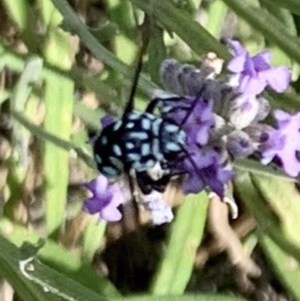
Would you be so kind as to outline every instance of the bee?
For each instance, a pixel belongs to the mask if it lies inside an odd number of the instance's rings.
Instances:
[[[152,190],[163,191],[173,175],[171,167],[180,155],[184,152],[185,138],[185,134],[181,127],[169,118],[162,112],[157,113],[157,105],[164,100],[157,98],[151,101],[144,111],[139,111],[134,108],[134,100],[138,79],[142,66],[142,58],[143,50],[141,50],[133,82],[129,99],[121,116],[103,128],[99,135],[94,139],[93,144],[94,158],[99,172],[108,178],[114,178],[125,174],[129,175],[133,171],[137,180],[139,187],[144,194],[149,194]],[[180,97],[175,97],[174,102]]]

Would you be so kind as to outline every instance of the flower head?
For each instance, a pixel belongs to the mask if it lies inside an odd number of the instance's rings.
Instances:
[[[83,210],[87,211],[88,213],[93,214],[99,213],[101,218],[107,221],[119,221],[122,216],[118,208],[121,204],[125,202],[124,196],[121,190],[117,184],[113,184],[109,183],[107,178],[102,175],[98,175],[96,178],[89,182],[84,185],[93,195],[85,201],[83,206]]]
[[[197,149],[195,145],[194,148],[190,151],[191,153],[190,157],[187,157],[181,165],[180,163],[179,169],[186,173],[186,176],[183,182],[182,187],[184,193],[197,193],[204,189],[208,187],[222,198],[224,194],[224,185],[229,182],[232,178],[234,174],[231,170],[226,169],[221,162],[221,157],[219,153],[213,149],[209,147],[202,149]]]
[[[266,86],[270,86],[275,91],[279,93],[285,91],[289,84],[291,75],[287,67],[279,66],[281,67],[271,67],[270,64],[271,55],[270,51],[263,51],[252,57],[250,55],[242,46],[238,41],[231,40],[229,43],[231,48],[232,48],[234,57],[230,60],[227,66],[228,70],[239,75],[239,92],[256,95],[260,94],[264,90]]]

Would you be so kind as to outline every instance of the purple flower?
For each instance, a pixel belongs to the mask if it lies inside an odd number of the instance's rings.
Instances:
[[[270,51],[263,51],[252,57],[250,55],[242,46],[238,41],[231,40],[229,42],[232,49],[234,57],[229,62],[227,66],[228,70],[239,75],[239,92],[248,94],[257,95],[263,91],[267,85],[269,86],[275,91],[279,93],[285,91],[289,84],[291,75],[287,67],[279,66],[281,67],[271,67],[270,64],[271,55]]]
[[[264,150],[262,153],[262,163],[266,164],[275,159],[276,163],[278,160],[284,171],[289,175],[295,177],[299,175],[300,169],[300,161],[298,156],[300,151],[300,112],[293,115],[290,114],[281,110],[276,110],[274,114],[277,121],[277,130],[270,131],[269,135],[265,141],[264,146]]]
[[[213,105],[213,101],[209,101],[204,99],[199,99],[193,111],[190,116],[186,122],[183,126],[183,130],[185,131],[187,138],[187,143],[196,143],[200,145],[204,145],[208,142],[209,134],[209,130],[214,124],[214,118],[212,110]]]
[[[186,139],[188,145],[196,143],[200,145],[204,145],[207,143],[209,136],[209,130],[214,124],[214,118],[212,110],[213,106],[213,100],[206,100],[202,98],[193,97],[191,98],[183,98],[175,104],[174,108],[167,115],[167,117],[175,121],[178,125],[182,126],[187,138]]]
[[[211,148],[207,148],[201,149],[195,147],[190,151],[192,151],[191,155],[184,160],[183,164],[180,164],[179,169],[187,174],[183,182],[182,187],[184,193],[197,193],[208,187],[222,198],[224,194],[224,185],[231,180],[234,174],[232,170],[226,169],[220,161],[220,154]]]
[[[93,214],[99,213],[101,218],[107,221],[119,221],[122,216],[118,208],[121,204],[125,202],[124,196],[121,190],[117,184],[113,184],[109,183],[107,177],[100,175],[88,183],[84,185],[93,195],[85,201],[83,206],[83,210],[87,211],[88,213]]]
[[[171,208],[168,204],[163,198],[163,194],[156,191],[152,191],[150,194],[146,195],[143,196],[143,204],[149,212],[150,210],[152,223],[155,225],[160,225],[164,223],[168,223],[172,221],[174,216],[173,215]]]

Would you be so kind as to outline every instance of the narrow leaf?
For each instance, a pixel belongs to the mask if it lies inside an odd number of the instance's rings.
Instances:
[[[131,70],[127,65],[123,63],[112,53],[100,44],[94,36],[90,32],[87,28],[82,22],[72,9],[66,0],[51,0],[56,7],[61,13],[64,17],[64,28],[78,35],[82,43],[86,45],[86,46],[96,58],[111,67],[111,68],[125,76],[124,79],[128,86],[130,86],[131,80]],[[157,89],[156,85],[149,81],[145,75],[141,73],[139,84],[139,86],[147,95],[152,96],[155,89]]]
[[[45,189],[46,207],[46,225],[48,235],[55,234],[64,223],[65,217],[65,209],[67,197],[67,191],[69,172],[69,153],[50,143],[46,143],[43,156],[45,180],[46,185]],[[69,140],[73,115],[73,106],[74,82],[58,74],[53,73],[48,75],[46,79],[45,92],[45,101],[46,111],[44,123],[45,130],[65,140]],[[45,43],[44,54],[47,62],[64,70],[70,69],[74,59],[74,47],[76,47],[76,43],[71,43],[71,37],[58,27],[62,19],[60,14],[50,2],[51,18],[48,25],[47,39]]]
[[[0,257],[0,275],[6,279],[7,279],[19,296],[22,296],[23,301],[43,301],[46,299],[50,301],[59,301],[60,299],[56,296],[45,293],[42,288],[35,285],[23,276],[19,269],[19,264],[20,256],[19,251],[16,246],[15,246],[9,242],[4,238],[0,235],[0,246],[1,250]]]
[[[107,278],[101,277],[89,266],[83,265],[79,257],[73,254],[61,245],[49,239],[48,239],[38,253],[38,258],[44,263],[78,282],[97,293],[98,293],[104,296],[118,296],[119,294],[117,291]],[[0,218],[0,235],[2,235],[19,248],[25,241],[35,245],[40,239],[38,235],[22,226],[16,224],[5,218]]]
[[[215,294],[192,294],[182,295],[160,296],[146,296],[130,297],[126,297],[125,301],[246,301],[245,299],[234,296],[219,295],[214,293]],[[121,301],[125,299],[123,299],[117,298],[119,299],[114,298],[109,301]]]
[[[91,264],[94,256],[101,243],[101,239],[102,240],[105,233],[106,226],[106,222],[102,220],[100,222],[98,216],[94,216],[89,220],[89,224],[85,230],[83,238],[82,255],[83,261],[86,263]]]
[[[129,0],[134,4],[141,9],[150,15],[154,15],[167,29],[173,31],[194,50],[197,54],[201,54],[209,51],[214,52],[220,57],[225,59],[229,59],[230,55],[226,47],[219,42],[207,31],[199,24],[195,21],[192,20],[190,15],[183,11],[175,7],[171,1],[167,0],[163,1],[155,0],[146,1],[142,0]]]
[[[263,0],[264,2],[268,2],[270,5],[282,7],[286,8],[292,12],[296,14],[300,15],[300,4],[298,0],[283,0],[285,1],[279,0]]]
[[[299,266],[300,262],[298,261],[286,252],[267,235],[259,235],[259,241],[264,251],[267,256],[268,261],[270,261],[272,269],[275,271],[282,283],[289,293],[293,296],[295,300],[300,300],[300,285],[299,287],[300,279],[300,270]]]
[[[179,208],[175,219],[172,224],[166,248],[158,271],[154,279],[151,290],[154,295],[183,294],[192,272],[197,249],[202,239],[206,216],[208,201],[206,193],[202,192],[201,194],[188,196]]]
[[[300,239],[299,235],[300,229],[300,223],[299,219],[300,213],[300,195],[296,187],[295,188],[295,183],[287,181],[281,180],[275,178],[262,176],[252,175],[251,178],[253,183],[255,187],[262,196],[266,202],[275,213],[279,221],[282,232],[284,236],[300,248]]]
[[[205,27],[208,31],[210,33],[216,38],[219,39],[221,35],[221,31],[223,26],[228,9],[228,7],[220,0],[215,0],[217,1],[210,2],[208,10],[208,19],[206,23]]]
[[[300,261],[300,248],[297,246],[283,235],[280,225],[276,216],[272,211],[265,203],[261,195],[253,185],[250,175],[246,172],[239,172],[234,180],[234,184],[235,190],[240,199],[245,203],[251,213],[255,218],[258,224],[261,231],[266,233],[284,250],[289,253],[293,256]]]
[[[254,28],[259,31],[270,41],[277,45],[291,57],[295,59],[300,64],[300,54],[299,50],[300,46],[300,39],[295,37],[288,32],[283,24],[282,24],[273,16],[267,12],[263,10],[250,5],[243,1],[235,0],[223,0],[225,3]]]

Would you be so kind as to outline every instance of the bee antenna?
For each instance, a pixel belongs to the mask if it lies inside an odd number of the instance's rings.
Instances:
[[[141,29],[142,35],[141,40],[142,38],[142,43],[138,56],[135,70],[132,84],[129,96],[129,100],[128,101],[124,111],[125,115],[131,111],[133,110],[134,98],[134,97],[136,93],[139,76],[141,72],[143,64],[143,56],[145,53],[149,43],[150,37],[150,26],[151,24],[149,15],[145,15],[144,23],[142,24]]]

